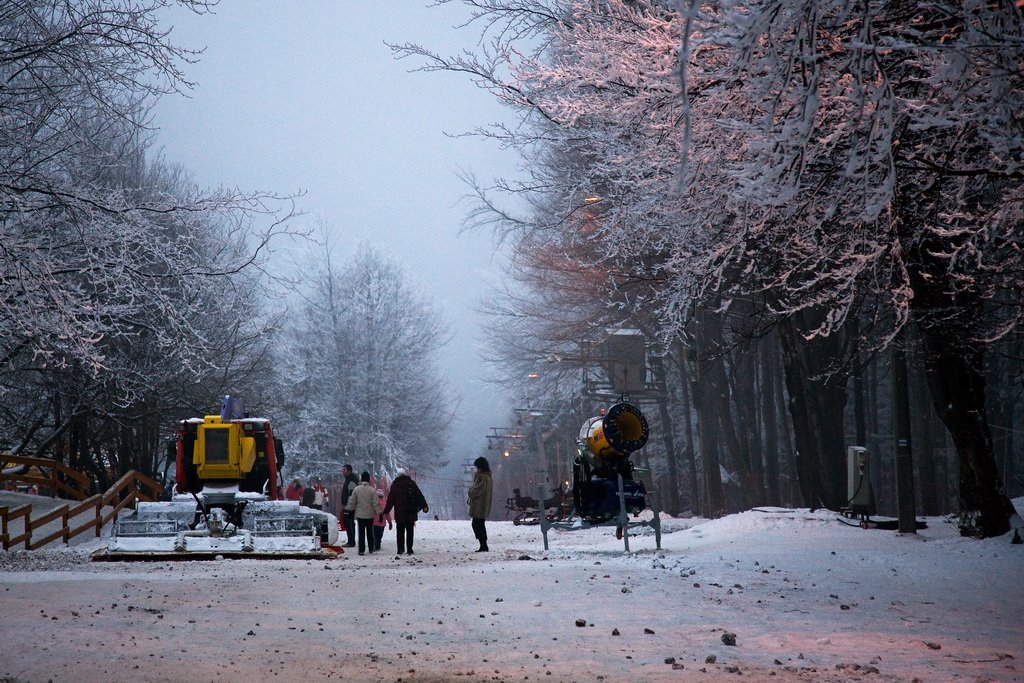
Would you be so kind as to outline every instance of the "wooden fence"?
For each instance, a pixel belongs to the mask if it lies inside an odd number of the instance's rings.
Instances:
[[[0,453],[0,481],[5,487],[9,483],[20,483],[40,486],[40,492],[45,495],[80,500],[84,500],[88,495],[93,485],[89,477],[59,462],[43,458],[5,454]],[[22,468],[15,468],[19,464]]]
[[[91,496],[76,504],[65,504],[38,517],[32,516],[32,506],[28,504],[11,509],[6,506],[0,506],[0,541],[4,550],[23,543],[25,549],[36,550],[60,538],[66,545],[73,538],[92,529],[99,538],[102,528],[117,517],[120,511],[126,507],[133,507],[137,501],[156,501],[162,489],[159,482],[132,469],[122,477],[104,493]],[[57,520],[61,521],[60,527],[43,537],[33,538],[34,532]],[[22,533],[11,536],[10,531],[11,521],[23,519]],[[88,515],[84,523],[74,526],[77,516]]]

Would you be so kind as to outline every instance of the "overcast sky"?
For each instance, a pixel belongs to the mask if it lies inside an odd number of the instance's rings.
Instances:
[[[163,97],[154,113],[159,131],[157,141],[168,161],[182,164],[201,186],[225,186],[282,193],[305,192],[298,207],[309,215],[308,221],[325,220],[343,251],[365,240],[399,262],[453,322],[454,339],[443,352],[442,366],[462,401],[449,452],[453,464],[477,456],[489,427],[505,423],[502,397],[482,382],[480,316],[474,311],[499,273],[489,234],[458,234],[470,205],[463,199],[468,190],[456,174],[463,168],[484,179],[514,174],[515,158],[483,140],[447,137],[509,116],[492,98],[462,75],[410,72],[416,63],[395,60],[385,43],[413,42],[446,54],[474,46],[476,30],[452,28],[466,15],[462,6],[429,8],[424,0],[373,2],[223,0],[212,15],[196,16],[179,10],[168,16],[173,42],[186,48],[206,48],[198,64],[188,67],[187,76],[198,84],[189,98]]]

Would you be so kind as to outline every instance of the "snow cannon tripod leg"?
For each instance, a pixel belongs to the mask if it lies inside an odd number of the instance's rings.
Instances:
[[[549,549],[547,531],[553,524],[547,517],[546,510],[542,507],[540,516],[540,523],[543,539],[545,552]],[[541,506],[544,505],[544,485],[538,485],[538,498]]]
[[[618,478],[618,493],[620,504],[620,511],[617,519],[624,543],[625,552],[630,552],[629,544],[628,523],[628,514],[626,508],[623,476],[619,473]]]

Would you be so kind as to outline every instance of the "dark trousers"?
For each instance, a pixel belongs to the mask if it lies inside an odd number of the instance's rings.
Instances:
[[[354,511],[344,510],[344,520],[347,536],[347,543],[351,546],[355,544],[356,525],[355,520],[355,515]]]
[[[414,523],[408,523],[396,522],[397,532],[396,536],[397,548],[397,553],[401,554],[405,552],[413,552],[414,528]]]
[[[474,533],[480,544],[480,549],[487,549],[487,533],[485,525],[485,519],[481,518],[472,518],[472,526]]]
[[[374,550],[378,552],[381,548],[381,544],[384,532],[385,527],[374,525],[373,530]]]
[[[372,553],[375,548],[373,533],[373,518],[361,519],[356,520],[358,525],[358,550],[361,555],[366,550],[366,546],[369,545],[369,549]]]

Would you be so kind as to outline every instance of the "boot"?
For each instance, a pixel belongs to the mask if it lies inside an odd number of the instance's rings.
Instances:
[[[489,549],[486,542],[481,542],[480,547],[476,552],[487,552],[490,550]]]

